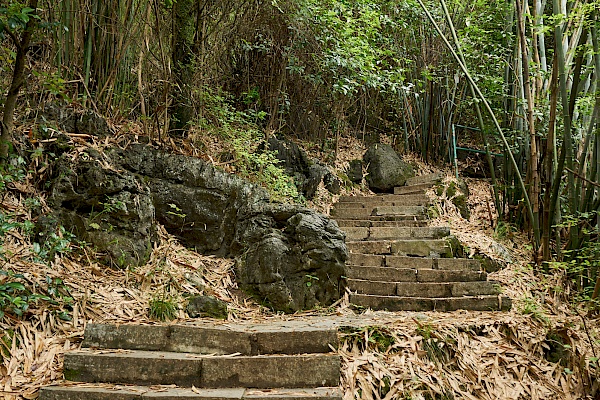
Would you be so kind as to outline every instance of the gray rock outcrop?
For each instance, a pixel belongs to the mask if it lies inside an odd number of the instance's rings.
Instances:
[[[113,148],[102,153],[92,152],[74,162],[64,157],[59,162],[50,198],[57,220],[80,238],[107,254],[107,260],[119,267],[143,264],[148,258],[156,238],[156,220],[172,234],[201,253],[236,258],[236,275],[240,287],[273,309],[290,312],[317,305],[328,306],[340,297],[340,283],[345,273],[346,248],[343,234],[335,222],[312,210],[295,205],[271,204],[266,191],[195,158],[170,154],[145,145],[133,145],[124,150]]]
[[[280,162],[279,166],[285,170],[286,174],[293,177],[298,187],[305,197],[311,200],[315,195],[319,184],[323,181],[327,189],[334,194],[339,194],[340,190],[340,184],[339,180],[327,166],[322,164],[317,160],[309,158],[307,154],[296,144],[289,140],[281,140],[273,136],[268,139],[267,150],[274,152],[275,156]]]
[[[394,187],[404,185],[407,179],[415,175],[413,169],[408,163],[401,160],[398,155],[391,146],[384,144],[375,144],[370,146],[363,157],[363,161],[367,166],[367,171],[366,180],[371,190],[378,192],[390,192]]]

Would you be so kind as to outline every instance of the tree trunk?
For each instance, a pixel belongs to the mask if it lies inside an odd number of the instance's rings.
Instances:
[[[196,29],[196,20],[195,16],[197,4],[195,0],[178,0],[173,6],[173,46],[172,55],[175,86],[171,117],[171,125],[173,133],[177,135],[182,135],[187,131],[189,122],[194,116],[194,109],[191,103],[191,83],[193,75],[193,54],[194,40]]]
[[[0,162],[4,163],[8,156],[10,148],[13,142],[14,118],[14,113],[18,96],[21,88],[25,82],[25,68],[31,39],[37,20],[34,18],[30,18],[26,25],[20,41],[15,43],[17,51],[12,80],[6,99],[3,112],[2,124],[0,138]],[[34,13],[37,12],[38,0],[30,0],[28,7],[32,8]]]

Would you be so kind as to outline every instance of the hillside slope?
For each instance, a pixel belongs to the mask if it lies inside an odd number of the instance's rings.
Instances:
[[[39,387],[61,379],[62,357],[65,351],[79,348],[86,323],[99,322],[156,324],[161,322],[150,318],[149,305],[152,300],[163,300],[176,306],[174,323],[188,320],[184,305],[186,295],[208,294],[228,303],[228,321],[247,321],[264,322],[294,319],[335,318],[361,321],[342,331],[339,352],[343,359],[343,388],[346,399],[566,399],[599,398],[598,359],[600,328],[598,316],[581,316],[561,291],[563,275],[559,268],[546,275],[537,275],[528,264],[527,239],[515,231],[498,236],[500,229],[492,230],[489,185],[482,181],[468,180],[471,218],[465,220],[445,192],[428,194],[435,200],[433,225],[450,225],[452,232],[468,247],[469,253],[493,260],[504,268],[490,274],[491,278],[501,282],[506,294],[514,300],[511,312],[394,313],[365,311],[358,316],[349,306],[347,296],[331,307],[289,315],[275,314],[244,295],[236,286],[232,260],[204,256],[184,247],[164,230],[160,231],[160,245],[155,247],[149,262],[142,267],[121,270],[106,268],[97,262],[94,252],[61,230],[41,247],[31,242],[33,216],[47,210],[44,194],[35,189],[36,180],[43,175],[34,165],[18,179],[3,179],[7,186],[2,197],[2,254],[4,262],[0,269],[1,303],[5,311],[2,318],[0,393],[3,398],[36,399]],[[364,152],[361,142],[345,137],[335,166],[341,172],[349,160]],[[312,205],[326,213],[336,198],[321,187]],[[101,149],[103,144],[78,142],[76,156],[83,155],[89,146]],[[420,174],[435,170],[412,157],[408,157]],[[368,191],[363,187],[343,188],[342,194]],[[449,173],[446,182],[453,181]]]

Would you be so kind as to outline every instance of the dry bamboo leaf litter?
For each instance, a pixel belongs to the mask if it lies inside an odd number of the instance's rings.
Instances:
[[[514,299],[513,311],[504,313],[455,312],[451,313],[392,313],[367,311],[358,317],[350,310],[347,295],[333,308],[288,315],[272,314],[251,300],[239,295],[232,272],[233,262],[199,255],[184,248],[172,237],[162,230],[160,244],[156,247],[148,264],[133,271],[109,269],[94,262],[94,255],[88,252],[55,258],[50,265],[32,262],[31,244],[18,231],[5,236],[3,246],[9,259],[4,267],[24,274],[28,287],[45,287],[46,277],[63,279],[65,289],[73,299],[70,321],[59,318],[57,306],[33,305],[22,320],[7,313],[0,322],[2,329],[0,375],[0,398],[25,399],[36,398],[40,386],[62,379],[62,357],[65,352],[79,348],[87,321],[102,322],[156,324],[148,316],[148,302],[153,296],[165,292],[183,303],[182,293],[209,293],[229,303],[230,312],[229,321],[215,323],[242,321],[267,323],[293,320],[338,319],[340,325],[367,326],[360,335],[343,334],[339,353],[342,358],[342,385],[345,399],[443,399],[581,399],[586,398],[598,377],[598,366],[592,359],[593,353],[579,318],[556,296],[544,295],[543,284],[526,265],[526,252],[521,248],[512,248],[511,243],[526,242],[523,237],[515,237],[503,242],[513,261],[508,267],[491,276],[502,283],[505,293]],[[493,231],[487,227],[487,208],[475,208],[469,221],[460,218],[456,209],[445,205],[438,224],[452,224],[452,230],[472,248],[492,258],[501,259],[494,246]],[[546,360],[550,344],[548,334],[564,331],[569,348],[567,366]],[[19,195],[11,194],[2,198],[2,208],[23,219],[31,218]],[[485,204],[482,199],[489,194],[489,187],[474,181],[470,185],[471,193],[470,204]],[[587,320],[592,340],[600,339],[598,320]],[[377,346],[382,331],[394,340],[390,346]],[[533,304],[540,315],[522,313]],[[180,306],[178,322],[188,321]],[[431,172],[431,167],[418,167],[418,174]],[[106,143],[96,143],[100,150]]]

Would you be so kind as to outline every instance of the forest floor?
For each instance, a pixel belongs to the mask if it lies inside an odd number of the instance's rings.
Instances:
[[[431,225],[449,225],[452,231],[468,248],[471,254],[481,254],[498,261],[504,267],[488,277],[501,282],[504,294],[513,298],[513,309],[507,312],[363,312],[365,327],[341,333],[342,381],[345,399],[588,399],[600,398],[599,385],[600,320],[569,300],[564,270],[558,267],[543,275],[530,265],[529,239],[518,232],[492,227],[494,213],[489,183],[481,180],[468,179],[471,217],[465,220],[449,200],[431,193],[438,216]],[[172,298],[180,304],[174,324],[186,320],[183,294],[209,294],[229,303],[229,320],[218,322],[247,321],[263,322],[320,317],[353,318],[357,313],[349,307],[347,295],[331,307],[289,315],[275,313],[243,295],[236,285],[232,260],[200,255],[182,245],[164,229],[147,265],[134,269],[112,269],[99,264],[91,251],[65,235],[54,239],[55,251],[44,251],[30,241],[27,232],[34,214],[31,198],[36,198],[35,207],[46,209],[44,194],[34,189],[35,174],[30,174],[21,181],[10,183],[0,199],[3,264],[0,268],[0,285],[16,284],[12,296],[0,298],[4,306],[10,302],[23,316],[7,311],[0,320],[0,397],[8,399],[36,399],[40,387],[62,379],[62,354],[80,346],[87,322],[159,324],[149,317],[149,300],[164,297]],[[341,172],[349,160],[361,157],[365,150],[360,140],[346,137],[341,139],[335,166]],[[337,198],[321,187],[311,206],[326,213]],[[420,174],[436,170],[411,156],[407,156]],[[30,297],[28,308],[19,306],[18,293],[22,297],[41,292],[49,298]],[[343,194],[369,191],[364,188],[344,189]],[[322,158],[322,154],[304,144],[311,155]],[[78,151],[85,151],[86,144],[80,141]],[[451,171],[446,171],[448,180],[453,180]]]

